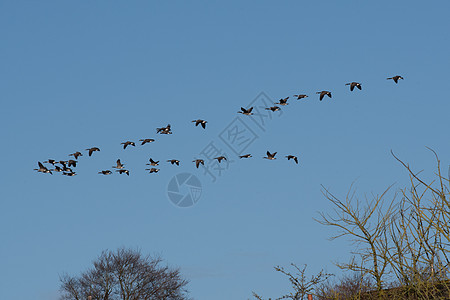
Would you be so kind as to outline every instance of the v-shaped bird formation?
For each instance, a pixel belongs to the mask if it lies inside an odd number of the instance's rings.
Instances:
[[[68,155],[75,159],[61,160],[48,159],[42,163],[38,160],[38,167],[35,171],[46,174],[52,174],[56,172],[70,177],[78,174],[71,168],[76,168],[78,163],[78,158],[84,155],[79,150]],[[281,110],[279,106],[288,106],[289,97],[285,97],[274,103],[276,105],[269,107],[264,108],[273,112]],[[118,174],[123,174],[130,175],[130,170],[126,169],[120,159],[117,159],[115,166],[112,166]],[[145,164],[151,167],[144,169],[150,173],[157,173],[161,170],[154,167],[159,166],[159,162],[149,158],[149,163]],[[164,127],[156,128],[156,134],[172,134],[171,124]],[[351,82],[344,84],[350,87],[350,91],[353,92],[355,88],[362,91],[362,85],[358,82]],[[323,100],[325,96],[332,98],[332,92],[324,90],[316,92],[319,96],[319,101]],[[241,107],[239,113],[251,117],[252,113],[253,107],[246,108]],[[276,160],[277,152],[273,152],[267,151],[263,158],[269,160]],[[204,129],[206,129],[207,120],[197,119],[192,121],[197,128],[199,124]],[[94,152],[100,152],[100,148],[94,147],[85,149],[89,157],[93,156]],[[200,165],[205,166],[204,159],[196,159],[191,162],[198,169]],[[144,138],[139,140],[142,146],[146,144],[155,142],[154,138]],[[126,141],[122,143],[124,151],[128,146],[137,147],[134,141]],[[393,80],[397,85],[400,79],[404,80],[403,76],[397,75],[392,77],[388,77],[387,80]],[[298,157],[289,153],[285,158],[298,164]],[[166,161],[172,165],[180,166],[180,160],[171,158]],[[110,169],[100,170],[97,174],[104,175],[112,175],[113,173]],[[306,99],[309,96],[305,94],[297,94],[292,96],[298,100]],[[213,158],[219,163],[223,161],[227,161],[227,157],[223,156]],[[239,159],[245,159],[252,158],[252,154],[239,155]],[[43,163],[47,164],[52,166],[45,166]]]

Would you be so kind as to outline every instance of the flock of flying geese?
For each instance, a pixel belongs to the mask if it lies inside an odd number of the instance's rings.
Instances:
[[[62,172],[63,175],[70,176],[78,175],[71,169],[76,167],[78,162],[78,158],[84,155],[78,151],[68,155],[73,157],[73,159],[57,161],[52,159],[47,160],[42,163],[38,161],[39,168],[34,170],[38,172],[49,174],[54,174],[51,172]],[[264,108],[273,112],[281,110],[278,105],[283,106],[288,105],[287,100],[288,102],[289,97],[278,100],[273,107]],[[124,168],[124,164],[118,159],[115,166],[111,167],[120,174],[125,174],[129,176],[130,171]],[[148,164],[145,164],[151,167],[144,169],[152,173],[158,173],[160,169],[155,167],[159,165],[159,161],[154,161],[151,157]],[[171,125],[169,123],[166,127],[156,128],[156,134],[172,134]],[[253,107],[247,108],[241,107],[241,110],[237,112],[248,116],[254,115],[252,114]],[[325,96],[332,97],[331,92],[323,90],[316,93],[319,94],[319,100],[322,101]],[[353,91],[355,87],[360,90],[362,90],[361,84],[357,82],[346,83],[346,85],[350,86],[350,91]],[[207,121],[200,119],[191,121],[197,126],[201,125],[204,130],[206,128]],[[270,160],[275,160],[277,152],[270,153],[268,150],[264,158]],[[92,147],[84,150],[88,151],[88,156],[92,156],[93,153],[101,150],[97,147]],[[135,142],[129,141],[120,143],[125,150],[128,146],[136,146]],[[141,145],[154,142],[155,140],[151,138],[147,138],[143,139],[140,139]],[[196,159],[191,162],[194,162],[197,169],[200,165],[204,165],[204,159]],[[386,79],[392,80],[397,84],[400,79],[405,79],[401,76],[397,75]],[[298,157],[293,155],[287,155],[286,158],[293,161],[298,165]],[[171,159],[166,161],[170,163],[170,164],[180,166],[180,161],[176,159]],[[97,173],[103,175],[110,175],[114,173],[110,170],[103,170]],[[298,101],[309,96],[304,94],[294,95],[294,96]],[[214,157],[220,164],[224,160],[228,159],[224,156]],[[239,159],[248,158],[252,158],[251,154],[239,155]],[[52,170],[42,164],[44,163],[54,166]]]

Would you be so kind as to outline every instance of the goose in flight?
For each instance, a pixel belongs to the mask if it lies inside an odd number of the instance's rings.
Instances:
[[[240,113],[244,115],[253,115],[253,112],[252,114],[253,107],[248,108],[250,109],[246,109],[242,107],[241,106],[241,111],[238,111],[238,113]]]
[[[280,102],[273,103],[275,104],[284,105],[282,106],[287,105],[290,103],[287,103],[287,100],[290,98],[288,97],[284,98],[282,98],[278,101]]]
[[[219,163],[223,160],[227,161],[225,160],[227,160],[226,157],[222,156],[218,156],[220,157],[216,157],[213,159],[217,159]]]
[[[300,100],[309,96],[305,95],[306,94],[300,94],[298,95],[294,95],[294,97],[297,97],[297,100]]]
[[[200,164],[204,165],[204,160],[202,159],[197,159],[191,162],[195,162],[196,164],[196,168],[198,168]]]
[[[158,173],[160,169],[155,168],[151,168],[149,169],[144,169],[147,170],[150,172],[148,173]]]
[[[122,174],[125,173],[128,177],[129,175],[129,170],[121,169],[115,171],[120,173],[118,174]]]
[[[246,154],[244,155],[240,155],[239,157],[240,159],[245,158],[249,158],[253,156],[250,154]]]
[[[191,122],[195,122],[195,126],[199,126],[197,125],[201,124],[201,126],[205,129],[207,121],[200,119],[196,119],[198,120],[194,120]]]
[[[53,165],[58,162],[56,162],[56,161],[52,159],[48,159],[47,161],[44,161],[44,163],[48,163]]]
[[[169,124],[165,127],[157,128],[157,133],[164,134],[172,134],[171,129],[171,125]]]
[[[172,165],[175,164],[178,166],[179,166],[180,162],[179,160],[175,159],[170,159],[172,160],[167,160],[168,163],[169,161]]]
[[[270,153],[269,151],[265,152],[267,153],[267,157],[262,157],[270,160],[274,160],[276,159],[275,156],[277,153],[278,152]]]
[[[76,167],[77,161],[75,160],[68,160],[68,166],[71,167],[71,166]]]
[[[350,82],[352,83],[347,83],[345,84],[350,86],[350,91],[353,91],[356,86],[360,91],[362,88],[362,87],[360,83],[356,82]]]
[[[397,76],[394,76],[386,79],[388,80],[392,80],[397,84],[399,80],[400,79],[404,80],[405,79],[401,76],[399,75],[395,75]]]
[[[109,175],[110,175],[113,173],[109,170],[103,170],[99,172],[98,173],[98,174]]]
[[[331,92],[327,91],[319,91],[321,92],[316,92],[316,94],[320,94],[319,100],[320,100],[321,102],[324,97],[326,95],[331,98],[332,98]]]
[[[123,149],[124,149],[128,148],[126,147],[130,145],[134,147],[135,147],[135,143],[130,141],[128,141],[120,143],[123,145]]]
[[[158,166],[159,165],[159,161],[155,161],[151,158],[149,159],[150,163],[151,164],[147,164],[145,165]]]
[[[33,169],[39,172],[46,173],[48,173],[52,174],[52,172],[40,162],[38,162],[39,169]]]
[[[124,164],[122,164],[120,160],[119,158],[116,162],[116,166],[114,166],[111,168],[122,169],[124,168]]]
[[[101,150],[97,147],[94,147],[86,149],[86,151],[89,151],[89,156],[91,156],[94,151],[99,151]]]
[[[293,159],[294,160],[297,165],[298,163],[298,158],[296,156],[292,155],[287,155],[286,157],[288,160]]]
[[[271,110],[273,112],[278,111],[281,109],[277,106],[272,106],[274,107],[265,108],[265,110]]]
[[[75,159],[78,159],[79,156],[82,156],[82,153],[78,151],[76,152],[68,155],[70,156],[74,156]]]
[[[149,138],[145,139],[140,139],[139,141],[143,142],[141,144],[141,145],[145,145],[144,144],[153,142],[156,140]]]

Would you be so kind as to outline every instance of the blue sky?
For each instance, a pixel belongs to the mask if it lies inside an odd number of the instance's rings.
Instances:
[[[360,195],[380,192],[395,182],[393,192],[407,184],[407,174],[390,154],[390,149],[417,169],[431,176],[435,163],[426,145],[438,152],[444,166],[450,165],[449,111],[450,106],[447,94],[450,46],[449,1],[435,1],[432,6],[423,1],[379,1],[370,3],[358,1],[136,1],[0,1],[0,82],[2,155],[0,229],[0,299],[57,299],[60,273],[76,274],[86,269],[102,250],[125,246],[160,255],[171,265],[179,267],[190,283],[191,296],[196,299],[248,299],[254,290],[268,297],[278,296],[288,288],[288,281],[272,269],[274,265],[308,264],[311,271],[325,270],[338,273],[332,262],[348,260],[351,246],[346,240],[327,241],[335,231],[323,227],[312,219],[318,212],[332,209],[321,193],[321,184],[343,197],[354,180]],[[262,92],[274,101],[290,95],[289,105],[267,122],[263,130],[241,116],[257,137],[246,150],[253,158],[240,161],[218,137],[238,115],[239,108],[251,102]],[[167,184],[179,172],[193,173],[202,182],[202,194],[197,204],[189,208],[178,208],[167,199]],[[235,160],[214,182],[191,162],[210,141],[216,143]],[[69,159],[67,155],[79,150],[83,152],[75,177],[35,173],[37,161]],[[126,164],[132,175],[99,176],[97,172],[111,167],[118,157]],[[155,143],[124,150],[119,143],[148,137],[157,139]],[[144,168],[149,156],[164,162],[158,174],[146,174]],[[174,135],[156,135],[155,128],[172,124]],[[364,90],[350,92],[345,82],[360,81]],[[330,90],[334,98],[319,101],[315,91]],[[191,121],[198,118],[209,120],[206,130],[194,126]],[[267,150],[278,152],[278,159],[272,162],[262,158]],[[83,149],[99,146],[101,151],[88,158]],[[287,154],[299,155],[300,165],[284,159]],[[385,78],[401,74],[406,79],[397,84]],[[180,158],[181,167],[169,166],[164,160]],[[309,94],[308,100],[296,101],[291,97],[298,93]]]

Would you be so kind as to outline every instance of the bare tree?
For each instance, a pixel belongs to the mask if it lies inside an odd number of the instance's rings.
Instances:
[[[334,215],[320,213],[320,219],[315,219],[321,224],[338,228],[341,232],[330,239],[335,239],[344,236],[350,236],[351,239],[357,246],[356,250],[352,252],[353,256],[349,263],[338,263],[337,265],[340,269],[355,271],[364,275],[368,274],[372,276],[376,284],[377,290],[381,293],[383,286],[383,276],[387,270],[388,262],[386,255],[387,250],[386,246],[385,233],[390,226],[391,218],[394,213],[394,201],[395,197],[389,202],[387,208],[383,207],[384,203],[384,197],[391,187],[387,188],[381,195],[372,195],[370,200],[366,198],[364,202],[355,196],[355,190],[351,187],[345,199],[341,200],[332,194],[330,191],[323,187],[323,194],[334,206]]]
[[[65,300],[120,300],[181,300],[188,299],[185,287],[189,282],[182,278],[179,270],[170,268],[162,264],[162,259],[158,257],[142,256],[140,251],[122,248],[115,251],[103,251],[99,257],[93,262],[93,267],[82,273],[78,276],[70,276],[66,274],[60,277],[62,295],[60,299]]]
[[[308,294],[314,294],[315,289],[321,284],[328,280],[334,274],[329,274],[321,270],[318,274],[312,275],[309,279],[306,275],[306,264],[301,268],[291,262],[291,266],[295,269],[294,272],[287,271],[282,267],[276,265],[275,270],[287,276],[292,286],[293,291],[280,297],[276,298],[276,300],[287,299],[297,300],[301,300],[306,299]],[[259,300],[264,300],[261,296],[253,292],[254,297]]]
[[[390,265],[400,285],[409,289],[409,293],[421,297],[432,298],[441,293],[450,294],[449,271],[450,262],[449,258],[450,234],[450,205],[448,184],[450,180],[442,176],[439,158],[434,150],[428,148],[435,156],[437,164],[437,169],[432,179],[427,179],[418,172],[414,172],[409,165],[400,159],[391,151],[394,158],[402,164],[408,172],[410,181],[410,187],[402,190],[402,199],[399,212],[391,224],[388,238],[393,245],[387,253]]]

